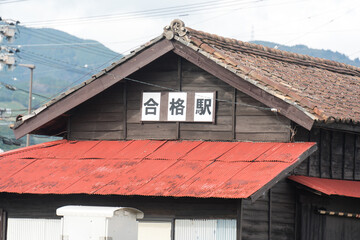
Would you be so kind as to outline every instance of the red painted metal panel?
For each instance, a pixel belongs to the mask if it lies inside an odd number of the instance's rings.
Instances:
[[[121,151],[113,156],[115,157],[113,158],[124,159],[142,159],[149,155],[150,154],[164,144],[167,141],[162,141],[142,140],[138,140],[134,141]]]
[[[315,144],[315,143],[310,142],[306,142],[304,143],[296,143],[296,145],[292,143],[279,143],[274,147],[270,149],[258,158],[257,157],[256,161],[271,161],[292,162],[296,160],[297,160],[300,155]]]
[[[212,163],[209,161],[186,161],[180,160],[160,174],[155,178],[140,189],[138,189],[138,192],[141,191],[141,193],[146,195],[165,196],[172,196],[171,192],[175,189],[180,185],[187,181],[192,177],[197,174]]]
[[[14,174],[26,167],[35,161],[34,159],[16,159],[15,157],[11,157],[9,158],[1,159],[0,162],[0,186],[1,186],[4,180],[10,177]]]
[[[126,172],[122,174],[122,175],[115,179],[107,185],[95,192],[95,193],[100,194],[108,194],[131,195],[143,195],[141,191],[136,191],[141,187],[153,179],[158,175],[167,169],[177,161],[173,160],[163,161],[153,160],[143,160],[133,168]]]
[[[300,176],[290,176],[288,178],[294,181],[327,195],[336,195],[349,197],[360,198],[360,182],[358,181],[341,180],[329,179],[318,178],[314,177]]]
[[[180,141],[182,142],[176,141],[168,141],[153,153],[146,157],[148,159],[160,159],[158,160],[165,159],[179,159],[198,146],[203,143],[200,141]]]
[[[246,162],[218,162],[216,161],[207,167],[202,171],[196,175],[191,178],[183,184],[172,190],[169,195],[180,197],[190,196],[195,197],[207,197],[211,196],[216,197],[224,197],[220,195],[213,195],[213,191],[215,191],[220,187],[229,179],[242,169],[246,167],[252,163]],[[222,187],[226,188],[229,186],[224,186]]]
[[[111,159],[122,150],[134,141],[101,141],[80,157],[82,158],[103,159]]]
[[[73,184],[61,192],[65,193],[94,193],[109,184],[113,186],[115,181],[132,168],[137,166],[136,165],[142,160],[138,159],[139,160],[117,160],[97,161],[94,163],[94,167],[91,172],[90,172],[83,177],[74,184]],[[122,183],[117,182],[118,185]]]
[[[279,143],[275,143],[271,142],[267,143],[261,143],[243,142],[239,142],[237,146],[226,153],[222,156],[217,159],[220,161],[253,161],[259,157],[262,154],[269,150],[270,148],[277,147]]]
[[[68,159],[74,159],[79,158],[93,147],[98,144],[99,144],[99,141],[67,141],[67,142],[55,146],[50,149],[45,149],[48,154],[47,158]]]
[[[190,160],[195,161],[193,160],[202,161],[212,161],[218,158],[231,149],[235,147],[240,143],[236,142],[203,142],[203,143],[199,145],[182,158],[182,159],[186,160]]]
[[[47,158],[49,154],[47,150],[47,148],[51,149],[50,152],[54,147],[54,146],[63,144],[67,142],[66,140],[59,140],[57,141],[49,142],[31,146],[9,151],[6,152],[1,154],[0,159],[5,157],[8,158],[12,156],[12,155],[16,155],[14,157],[17,159],[38,159]]]
[[[210,197],[221,196],[225,198],[245,198],[249,197],[258,190],[262,187],[268,183],[291,164],[279,162],[251,162],[248,166],[244,168],[235,175],[228,180],[223,183],[222,186],[215,190],[211,193]]]
[[[135,140],[131,141],[58,141],[54,143],[44,144],[18,150],[0,155],[0,191],[6,192],[46,194],[72,194],[76,193],[99,194],[137,195],[184,197],[205,197],[244,198],[249,197],[268,183],[288,167],[304,152],[311,148],[314,144],[296,143],[240,143],[234,142],[168,141]]]

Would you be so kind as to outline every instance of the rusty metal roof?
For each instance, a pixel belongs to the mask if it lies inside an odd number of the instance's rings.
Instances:
[[[26,193],[37,194],[74,194],[79,193],[108,195],[106,194],[127,195],[158,196],[213,198],[256,198],[287,174],[316,149],[315,143],[261,143],[237,142],[172,141],[137,140],[123,141],[76,141],[60,140],[7,152],[0,155],[0,192]]]
[[[349,197],[360,198],[360,182],[358,181],[341,180],[331,179],[318,178],[314,177],[300,176],[290,176],[289,179],[301,184],[312,189],[327,195],[336,195]]]

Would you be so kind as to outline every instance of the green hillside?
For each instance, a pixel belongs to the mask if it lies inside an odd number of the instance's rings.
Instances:
[[[110,50],[98,42],[90,40],[81,39],[61,31],[45,28],[39,29],[31,28],[27,28],[19,26],[17,37],[13,43],[3,41],[1,45],[21,50],[15,55],[18,64],[35,64],[33,88],[33,92],[42,96],[34,95],[32,107],[35,108],[48,100],[43,97],[51,97],[89,78],[94,74],[111,63],[121,58],[119,54]],[[4,68],[0,72],[0,109],[11,109],[11,115],[8,110],[0,116],[0,149],[8,150],[17,147],[3,144],[3,137],[10,138],[14,138],[12,131],[8,127],[17,115],[26,113],[28,102],[28,95],[26,91],[29,89],[30,70],[24,67],[17,66],[15,69],[11,70]],[[45,139],[33,137],[31,143],[37,143]],[[18,90],[12,91],[4,85],[8,84],[15,87]]]

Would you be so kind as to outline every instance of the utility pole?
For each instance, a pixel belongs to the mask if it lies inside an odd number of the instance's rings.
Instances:
[[[30,74],[29,91],[28,108],[28,114],[31,114],[32,106],[32,92],[33,74],[33,70],[35,69],[35,65],[31,64],[18,64],[18,66],[26,67],[30,69]],[[26,139],[26,146],[29,146],[30,142],[30,134],[27,134]]]
[[[35,69],[35,65],[33,64],[16,64],[16,62],[14,54],[20,50],[9,47],[5,46],[6,47],[0,46],[0,65],[4,65],[8,67],[9,68],[13,68],[14,66],[18,66],[25,67],[30,69],[30,78],[29,89],[28,110],[28,114],[31,114],[32,106],[32,94],[33,74],[33,70]],[[8,42],[12,42],[14,40],[17,30],[16,26],[20,23],[19,21],[9,20],[5,20],[0,17],[0,43],[2,39],[6,39]],[[26,146],[29,146],[30,142],[30,134],[27,134],[26,139]]]

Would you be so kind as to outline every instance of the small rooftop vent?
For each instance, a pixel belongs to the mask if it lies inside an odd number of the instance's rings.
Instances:
[[[138,224],[137,219],[141,219],[144,215],[143,212],[133,208],[121,207],[107,207],[85,206],[65,206],[57,209],[56,212],[58,216],[63,216],[62,220],[61,233],[62,234],[61,239],[64,240],[137,240],[138,228]]]

